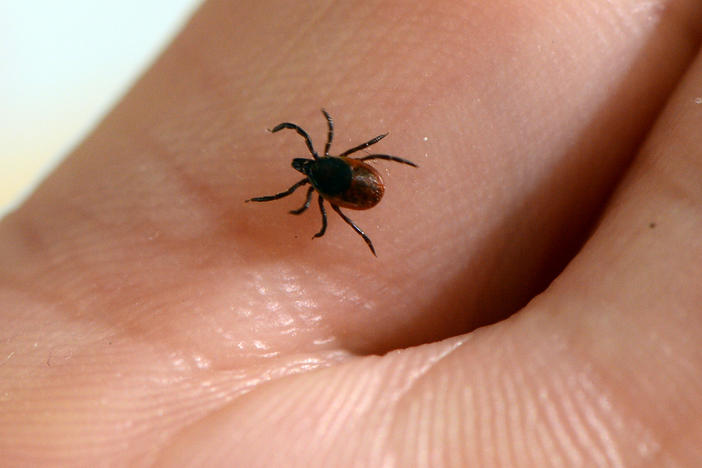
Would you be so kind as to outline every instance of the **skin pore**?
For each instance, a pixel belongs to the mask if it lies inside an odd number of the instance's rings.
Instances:
[[[169,48],[95,130],[18,210],[0,223],[0,456],[11,466],[498,466],[694,466],[702,461],[702,358],[701,277],[702,73],[702,3],[673,0],[486,2],[231,2],[207,1]],[[319,149],[327,134],[320,107],[334,115],[336,132],[332,155],[388,131],[373,150],[414,160],[420,169],[377,163],[387,188],[382,202],[371,210],[350,213],[375,243],[378,259],[341,219],[332,216],[324,238],[310,240],[319,229],[319,213],[286,214],[303,203],[304,194],[257,206],[244,200],[292,185],[300,177],[289,165],[308,150],[295,132],[267,133],[277,122],[292,121],[305,128]]]

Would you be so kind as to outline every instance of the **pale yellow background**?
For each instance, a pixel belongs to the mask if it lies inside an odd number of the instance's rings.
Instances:
[[[202,0],[0,0],[0,216],[12,209],[99,119],[165,45]]]

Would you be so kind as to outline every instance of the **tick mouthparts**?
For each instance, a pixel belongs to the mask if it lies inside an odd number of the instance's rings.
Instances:
[[[296,158],[292,160],[291,166],[296,170],[300,172],[305,173],[305,168],[307,165],[309,160],[304,158]]]

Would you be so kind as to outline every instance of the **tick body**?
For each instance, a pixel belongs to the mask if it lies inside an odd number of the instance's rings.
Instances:
[[[340,207],[358,210],[363,210],[371,208],[379,203],[384,193],[384,185],[381,177],[375,168],[364,162],[375,159],[393,161],[417,167],[415,163],[399,157],[385,154],[372,154],[359,158],[352,158],[348,155],[373,145],[388,134],[382,134],[360,145],[354,147],[336,156],[331,156],[329,152],[334,133],[333,120],[326,111],[321,109],[328,125],[327,140],[323,157],[318,155],[315,150],[308,134],[300,127],[293,123],[285,122],[278,125],[270,131],[274,133],[284,129],[294,129],[304,140],[313,158],[294,158],[291,167],[306,176],[287,190],[275,195],[251,198],[245,202],[263,202],[275,200],[291,195],[297,188],[309,184],[305,202],[301,208],[289,212],[293,214],[302,214],[309,206],[314,192],[318,193],[318,202],[322,218],[322,228],[313,238],[324,236],[327,225],[327,219],[324,201],[328,202],[334,211],[362,237],[374,255],[377,255],[369,237],[351,220],[341,211]]]

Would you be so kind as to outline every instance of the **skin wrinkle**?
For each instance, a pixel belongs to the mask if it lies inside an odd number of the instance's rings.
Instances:
[[[519,376],[519,364],[511,362],[505,365],[512,371],[509,374],[505,373],[500,379],[499,383],[501,390],[505,397],[508,407],[516,409],[508,412],[507,417],[506,429],[508,432],[508,438],[511,442],[509,449],[510,461],[510,466],[516,466],[519,455],[526,454],[526,460],[530,459],[529,447],[525,442],[526,428],[524,422],[524,414],[529,405],[523,405],[523,398],[518,393],[516,387],[515,382]],[[524,409],[518,408],[521,402]]]
[[[456,341],[447,348],[431,358],[419,368],[410,374],[403,384],[403,386],[393,393],[392,402],[396,403],[401,401],[417,384],[439,364],[459,349],[472,340],[472,337],[465,336],[458,339],[451,339],[447,341]]]

